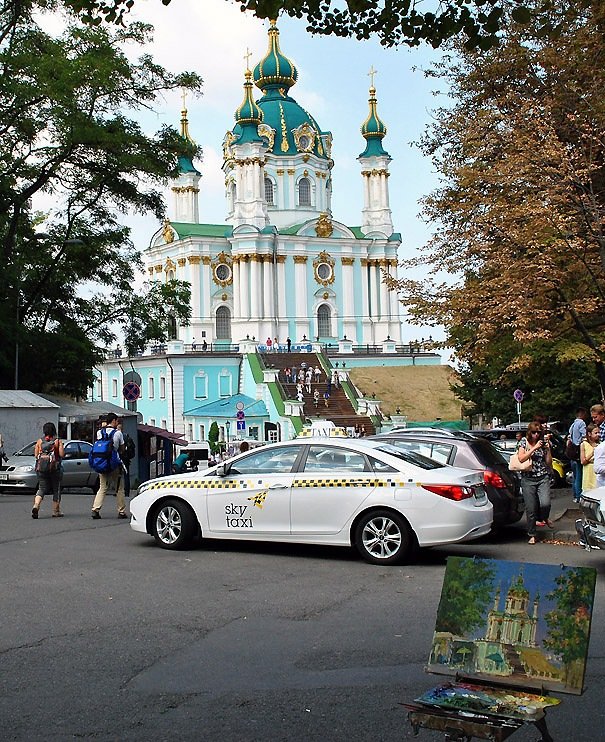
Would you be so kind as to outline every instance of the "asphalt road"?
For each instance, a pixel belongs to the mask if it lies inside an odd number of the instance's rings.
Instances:
[[[63,519],[51,519],[49,502],[36,522],[30,516],[31,498],[18,495],[0,495],[0,562],[2,566],[0,597],[0,740],[8,740],[220,740],[372,740],[412,739],[412,731],[402,704],[440,681],[422,670],[428,656],[447,555],[454,554],[546,563],[595,566],[599,574],[585,693],[582,697],[569,696],[547,716],[555,740],[604,740],[604,611],[605,552],[586,552],[573,545],[527,544],[523,528],[507,528],[498,536],[471,545],[425,550],[414,565],[391,568],[367,565],[346,549],[215,542],[188,552],[167,552],[156,547],[150,538],[132,532],[127,521],[118,521],[113,498],[107,498],[101,521],[90,519],[91,495],[65,495]],[[539,735],[529,726],[515,733],[514,740],[536,740]],[[419,739],[436,740],[443,736],[422,730]]]

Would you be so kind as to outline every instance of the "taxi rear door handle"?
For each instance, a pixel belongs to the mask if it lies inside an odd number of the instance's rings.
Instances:
[[[290,486],[289,484],[281,483],[277,483],[273,484],[268,487],[269,490],[280,489],[285,489],[289,487]]]

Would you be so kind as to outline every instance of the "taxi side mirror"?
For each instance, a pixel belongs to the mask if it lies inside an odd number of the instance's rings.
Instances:
[[[223,463],[218,465],[216,471],[216,475],[219,477],[225,477],[227,474],[227,470],[226,472],[227,467]]]

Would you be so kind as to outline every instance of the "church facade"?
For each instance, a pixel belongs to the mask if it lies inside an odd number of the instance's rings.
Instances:
[[[231,346],[247,338],[262,342],[267,338],[296,342],[312,341],[336,344],[344,338],[357,345],[378,345],[388,340],[401,344],[401,326],[397,293],[388,290],[383,280],[387,274],[396,277],[401,236],[393,230],[388,187],[390,156],[382,146],[387,129],[378,116],[375,87],[370,87],[368,116],[360,129],[366,146],[358,158],[364,203],[359,226],[348,226],[333,218],[331,207],[332,185],[332,136],[290,95],[299,75],[292,61],[281,52],[276,24],[271,22],[267,54],[252,70],[246,70],[243,99],[235,113],[235,126],[224,135],[223,148],[227,218],[224,224],[200,223],[198,202],[200,175],[191,159],[181,158],[179,179],[172,184],[173,215],[154,235],[144,257],[149,278],[155,280],[183,279],[192,285],[192,314],[190,327],[177,329],[177,337],[187,343],[204,341],[216,348]],[[185,106],[181,118],[181,136],[191,139]],[[254,100],[254,85],[263,95]]]

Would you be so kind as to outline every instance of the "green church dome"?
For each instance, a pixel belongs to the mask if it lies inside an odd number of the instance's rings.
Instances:
[[[332,138],[331,133],[322,131],[313,117],[288,94],[288,89],[295,84],[298,74],[294,64],[281,53],[278,40],[279,32],[273,20],[269,32],[269,48],[267,54],[255,68],[253,74],[255,83],[263,92],[263,96],[254,104],[260,112],[260,117],[251,114],[252,97],[246,98],[236,114],[236,125],[233,130],[235,140],[242,142],[242,125],[258,120],[258,135],[264,139],[268,152],[275,155],[290,157],[297,154],[312,154],[326,160],[330,159]]]
[[[387,128],[378,115],[377,110],[377,105],[376,90],[373,85],[369,90],[370,96],[369,101],[369,112],[368,116],[361,127],[362,136],[366,139],[366,148],[360,157],[364,157],[388,155],[382,145],[382,139],[386,136]]]
[[[185,105],[185,99],[183,93],[183,108],[181,112],[181,136],[190,146],[192,153],[195,149],[196,145],[189,132],[188,124],[187,109]],[[195,167],[193,163],[193,155],[183,154],[178,157],[178,162],[179,172],[183,174],[188,173],[193,173],[199,176],[201,174]]]
[[[246,70],[244,88],[244,98],[242,102],[235,112],[236,127],[234,131],[238,136],[238,143],[241,143],[261,140],[257,130],[258,125],[263,121],[263,112],[255,102],[252,96],[252,74],[250,70]]]
[[[279,46],[279,31],[276,26],[276,22],[272,19],[269,31],[269,45],[267,53],[263,59],[257,64],[254,70],[254,81],[257,87],[264,91],[268,88],[275,86],[287,90],[296,83],[298,76],[298,72],[294,64],[286,57],[282,53]]]

